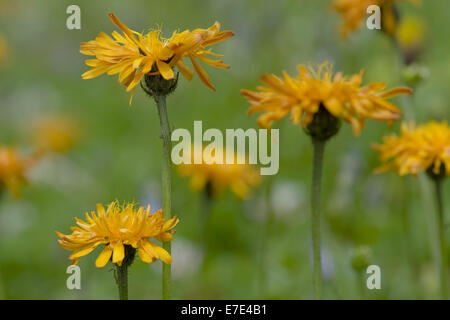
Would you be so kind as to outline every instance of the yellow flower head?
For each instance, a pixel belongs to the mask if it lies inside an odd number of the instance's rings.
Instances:
[[[374,145],[373,148],[380,152],[380,159],[383,165],[376,169],[376,173],[390,170],[396,171],[399,175],[411,174],[416,175],[422,171],[431,170],[432,173],[438,175],[442,169],[442,166],[445,167],[445,174],[450,176],[450,128],[446,122],[440,122],[433,121],[417,127],[413,124],[408,125],[405,123],[402,124],[401,134],[398,136],[394,134],[385,137],[382,145]]]
[[[260,77],[266,86],[257,87],[258,91],[241,90],[241,94],[248,99],[250,106],[249,115],[259,111],[263,113],[258,120],[260,127],[269,128],[273,122],[281,119],[290,114],[292,122],[296,124],[301,121],[303,128],[307,126],[322,105],[333,116],[338,117],[351,124],[355,135],[359,134],[364,125],[366,118],[388,122],[400,119],[401,111],[393,104],[385,100],[396,95],[413,93],[411,89],[404,87],[396,87],[386,91],[382,91],[385,87],[385,83],[379,82],[361,86],[364,71],[349,77],[344,77],[340,72],[333,75],[331,65],[325,62],[316,69],[302,65],[298,66],[299,75],[295,78],[291,78],[287,73],[283,71],[283,79],[273,74]]]
[[[205,190],[214,196],[218,195],[228,188],[238,197],[242,199],[248,198],[251,186],[255,186],[261,182],[261,177],[258,172],[251,165],[245,164],[227,164],[222,160],[223,164],[219,164],[206,152],[202,151],[203,155],[202,163],[196,164],[191,160],[191,164],[183,164],[179,165],[179,172],[181,176],[190,177],[190,184],[192,189],[197,192]],[[226,152],[224,148],[221,153],[225,158]],[[192,159],[195,157],[194,152],[192,152]],[[199,152],[194,148],[192,149],[196,152]]]
[[[367,8],[371,5],[376,5],[380,7],[381,11],[381,18],[382,28],[384,32],[391,36],[395,34],[397,26],[397,21],[394,3],[401,0],[334,0],[331,7],[342,16],[343,21],[340,30],[342,37],[345,38],[352,32],[360,28],[367,13]],[[417,2],[417,0],[408,0],[412,2]]]
[[[425,38],[425,28],[424,23],[419,17],[413,16],[407,16],[401,19],[397,32],[397,39],[401,47],[405,49],[408,49],[420,47],[423,43]]]
[[[207,58],[208,55],[219,56],[206,49],[210,45],[226,40],[234,35],[231,31],[220,32],[220,25],[217,21],[213,26],[207,29],[196,29],[192,32],[188,30],[180,33],[174,32],[171,38],[167,39],[160,37],[161,30],[154,30],[144,34],[131,30],[120,21],[112,12],[109,17],[116,26],[123,31],[122,35],[115,31],[112,34],[113,39],[103,32],[98,35],[96,39],[88,42],[82,43],[80,52],[86,55],[95,56],[95,59],[86,60],[86,65],[92,68],[82,75],[83,79],[92,79],[104,73],[110,75],[119,74],[119,82],[127,88],[127,92],[132,91],[130,102],[131,103],[134,90],[144,76],[154,76],[161,75],[165,80],[175,79],[173,67],[177,67],[182,74],[189,80],[192,78],[193,72],[183,63],[182,58],[188,57],[191,61],[195,71],[203,82],[210,88],[214,90],[207,74],[196,60],[197,58],[210,65],[220,68],[230,68],[222,62]]]
[[[0,191],[5,187],[9,189],[17,197],[20,193],[22,185],[27,183],[27,178],[26,180],[25,174],[28,169],[33,163],[32,159],[27,159],[22,157],[15,148],[0,146]]]
[[[38,148],[43,151],[47,151],[50,150],[55,152],[62,153],[72,149],[77,142],[79,137],[79,129],[75,119],[67,116],[51,116],[39,120],[33,132],[33,137]]]
[[[100,204],[97,205],[97,212],[86,213],[86,221],[75,218],[77,225],[71,228],[72,234],[66,235],[56,232],[59,238],[58,243],[65,249],[73,251],[73,254],[69,258],[75,265],[78,261],[78,259],[88,254],[98,246],[104,243],[105,247],[96,260],[95,264],[97,268],[104,267],[111,258],[113,263],[121,266],[125,256],[125,246],[136,249],[141,260],[147,263],[151,263],[159,259],[168,264],[172,263],[172,259],[168,252],[150,240],[148,238],[154,238],[162,242],[173,241],[173,235],[169,231],[180,221],[175,217],[166,221],[162,215],[162,209],[153,214],[150,213],[150,205],[146,208],[142,207],[138,208],[132,203],[120,205],[116,200],[108,205],[106,209]]]

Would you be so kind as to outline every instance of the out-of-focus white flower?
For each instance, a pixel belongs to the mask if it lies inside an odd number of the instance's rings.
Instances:
[[[295,181],[285,180],[273,184],[270,196],[270,200],[271,206],[274,211],[275,215],[279,217],[286,217],[296,213],[301,206],[305,204],[306,196],[306,189],[304,185],[300,183]]]

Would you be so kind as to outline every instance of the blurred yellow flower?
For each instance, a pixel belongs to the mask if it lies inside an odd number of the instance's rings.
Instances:
[[[397,42],[402,50],[404,60],[407,65],[409,65],[417,61],[424,48],[425,34],[425,25],[422,19],[416,16],[409,15],[402,18],[399,25],[396,35]]]
[[[395,35],[397,24],[396,10],[394,6],[396,2],[402,1],[400,0],[334,0],[331,7],[342,16],[343,21],[340,28],[341,35],[345,38],[352,32],[358,29],[363,22],[367,9],[371,5],[376,5],[380,7],[381,11],[381,16],[382,30],[391,36]],[[417,0],[407,0],[411,2],[417,2]]]
[[[7,58],[8,50],[6,41],[2,35],[0,35],[0,65],[4,64]]]
[[[127,88],[127,92],[132,91],[130,101],[131,105],[134,89],[144,76],[153,76],[160,75],[167,80],[175,78],[173,67],[177,67],[182,74],[189,80],[192,78],[193,73],[181,60],[187,56],[191,61],[195,71],[206,86],[214,90],[207,74],[196,60],[197,58],[207,64],[220,68],[230,68],[222,62],[207,58],[208,55],[215,56],[220,56],[205,48],[211,45],[225,40],[235,35],[230,31],[220,32],[220,25],[217,21],[213,26],[207,29],[196,29],[192,31],[187,30],[180,33],[174,32],[171,38],[167,39],[160,37],[161,30],[154,30],[144,35],[130,29],[121,22],[112,12],[109,17],[116,26],[123,31],[123,36],[114,30],[112,34],[113,39],[103,32],[98,35],[96,39],[88,42],[82,43],[80,52],[86,55],[95,56],[95,59],[86,60],[86,65],[92,68],[82,75],[83,79],[92,79],[104,73],[110,75],[119,74],[119,82]]]
[[[366,118],[388,122],[400,119],[402,112],[393,104],[385,100],[396,95],[413,93],[411,89],[404,87],[397,87],[384,91],[385,83],[381,82],[371,83],[361,87],[364,70],[348,78],[343,76],[341,71],[333,75],[331,64],[326,62],[315,68],[298,65],[299,76],[292,78],[283,70],[283,79],[273,74],[260,77],[266,86],[257,87],[258,92],[242,89],[241,94],[246,97],[251,106],[248,112],[250,115],[256,112],[264,113],[258,118],[258,124],[264,128],[269,128],[273,122],[281,119],[291,113],[291,122],[297,124],[301,121],[303,128],[307,126],[322,105],[332,115],[342,119],[352,125],[354,134],[358,135],[364,126]]]
[[[162,209],[151,215],[150,206],[146,208],[142,207],[138,208],[132,203],[120,205],[116,200],[108,205],[106,209],[100,204],[97,205],[97,212],[86,213],[86,221],[75,218],[77,225],[71,228],[72,234],[66,235],[56,232],[59,238],[58,243],[65,249],[75,251],[69,258],[75,265],[78,261],[78,259],[88,254],[101,244],[105,244],[105,247],[96,260],[95,264],[97,268],[104,267],[111,258],[114,264],[121,266],[125,257],[126,245],[130,248],[137,249],[140,259],[147,263],[151,263],[159,259],[168,264],[172,263],[172,258],[168,252],[150,240],[148,238],[154,238],[162,242],[173,241],[173,232],[168,232],[180,221],[175,217],[167,221],[163,218]]]
[[[397,30],[397,38],[400,45],[404,48],[408,48],[420,46],[422,45],[425,38],[425,27],[424,23],[422,19],[416,16],[406,16],[402,18],[402,19]]]
[[[19,196],[22,186],[28,182],[25,176],[26,172],[33,163],[34,162],[32,158],[28,159],[21,156],[15,148],[3,146],[0,146],[0,192],[5,187],[9,189],[15,196]]]
[[[180,164],[178,168],[181,176],[186,177],[190,177],[190,184],[192,189],[197,192],[205,190],[212,193],[212,197],[218,195],[228,188],[238,197],[245,200],[250,194],[250,188],[257,185],[261,182],[261,177],[258,171],[254,169],[251,165],[245,164],[217,164],[212,158],[208,159],[211,155],[203,151],[202,163],[196,165],[191,160],[191,164]],[[222,154],[225,155],[226,151],[222,149]],[[194,152],[192,152],[192,159],[195,157]]]
[[[79,128],[75,119],[68,116],[50,116],[38,120],[38,121],[33,132],[33,138],[38,148],[43,151],[52,151],[62,153],[72,149],[79,139]]]
[[[411,174],[416,175],[422,171],[431,170],[432,173],[438,175],[444,166],[446,175],[450,175],[450,128],[446,122],[440,122],[433,121],[417,127],[413,124],[408,125],[403,122],[400,136],[393,134],[385,137],[382,145],[374,145],[373,148],[380,152],[380,159],[383,165],[376,169],[376,172],[380,172],[392,170],[401,175]]]

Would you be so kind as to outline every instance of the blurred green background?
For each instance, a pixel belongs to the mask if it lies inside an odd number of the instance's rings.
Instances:
[[[362,28],[344,42],[338,35],[339,16],[329,8],[330,1],[291,0],[269,1],[248,0],[100,1],[0,0],[0,34],[7,47],[4,61],[0,68],[0,143],[17,146],[26,153],[32,149],[30,130],[35,120],[47,115],[62,114],[72,117],[80,123],[82,135],[76,147],[67,153],[47,156],[29,172],[29,182],[19,199],[6,192],[0,199],[0,299],[116,299],[118,295],[110,263],[103,269],[95,269],[94,261],[101,249],[81,259],[81,290],[67,290],[66,285],[69,252],[58,246],[55,230],[68,233],[74,217],[82,217],[98,203],[108,203],[115,199],[160,207],[160,162],[161,148],[158,116],[154,102],[137,88],[132,106],[128,106],[129,96],[115,78],[104,76],[87,81],[81,79],[87,57],[79,53],[80,42],[92,40],[101,30],[109,34],[116,29],[106,14],[112,11],[132,29],[140,31],[162,25],[164,36],[170,36],[173,30],[205,28],[219,20],[223,30],[233,30],[235,37],[215,46],[212,51],[224,54],[231,69],[223,70],[205,66],[217,91],[209,91],[196,76],[191,82],[181,77],[176,92],[167,99],[172,127],[193,130],[193,120],[203,120],[203,128],[256,128],[256,117],[247,118],[248,105],[238,92],[242,88],[255,89],[263,72],[280,74],[283,69],[296,76],[296,64],[332,61],[335,70],[350,74],[366,69],[364,81],[385,81],[390,87],[402,84],[398,54],[392,42],[381,32]],[[188,181],[174,173],[173,192],[173,212],[181,218],[173,244],[173,297],[179,299],[312,299],[312,274],[309,197],[312,162],[312,150],[309,139],[302,130],[285,119],[275,125],[280,128],[280,171],[275,177],[264,177],[264,182],[253,190],[251,199],[242,202],[229,192],[215,202],[207,233],[207,257],[204,261],[203,244],[199,243],[200,195],[191,193]],[[390,128],[386,124],[368,121],[360,137],[355,139],[349,125],[343,125],[341,131],[327,146],[323,179],[323,197],[324,297],[331,299],[410,299],[439,297],[438,276],[430,247],[429,219],[436,216],[431,186],[420,189],[418,179],[388,173],[376,176],[372,171],[378,164],[378,154],[369,147],[390,132],[398,132],[399,123]],[[413,109],[418,123],[433,119],[449,119],[450,81],[449,29],[450,11],[446,1],[430,0],[418,7],[403,1],[398,7],[401,16],[411,14],[422,18],[427,29],[421,64],[429,68],[430,76],[418,86],[411,100],[393,99],[400,107]],[[160,260],[150,266],[137,259],[129,271],[130,299],[159,299],[161,295]],[[352,267],[354,252],[366,248],[371,251],[369,263],[379,265],[382,273],[382,290],[368,290],[365,286],[366,273],[357,273]],[[81,30],[68,30],[66,8],[73,3],[81,7]],[[444,200],[449,207],[450,186],[446,183]]]

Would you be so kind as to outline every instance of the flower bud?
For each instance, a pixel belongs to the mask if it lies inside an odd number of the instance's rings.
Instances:
[[[144,82],[141,82],[141,86],[148,95],[153,97],[158,96],[166,96],[171,93],[175,90],[177,86],[179,73],[178,72],[175,78],[167,80],[160,75],[145,75]]]
[[[312,121],[306,126],[305,131],[314,140],[325,141],[332,137],[339,131],[341,124],[340,119],[334,116],[322,105],[320,104],[318,112],[314,114]]]
[[[353,254],[351,262],[352,266],[353,269],[358,272],[362,272],[366,270],[370,263],[371,258],[372,254],[370,247],[365,246],[361,246],[357,248]]]
[[[412,64],[404,69],[402,72],[402,76],[406,83],[410,86],[416,85],[418,84],[427,78],[428,78],[429,74],[429,69],[426,67],[415,64]]]

